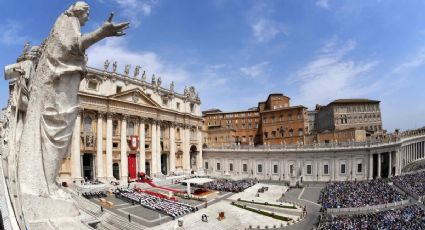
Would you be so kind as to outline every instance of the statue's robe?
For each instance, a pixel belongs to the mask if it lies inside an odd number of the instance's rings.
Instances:
[[[80,23],[77,18],[69,15],[65,12],[56,21],[53,28],[44,44],[35,74],[31,80],[31,91],[23,132],[19,143],[18,164],[18,178],[21,193],[44,197],[53,196],[57,188],[55,181],[63,160],[68,152],[78,110],[78,91],[81,77],[85,70],[85,57],[81,42]]]

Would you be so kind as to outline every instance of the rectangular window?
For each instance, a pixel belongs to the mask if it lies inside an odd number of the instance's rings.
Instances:
[[[88,83],[88,88],[93,90],[97,90],[97,85],[98,85],[97,81],[90,80]]]
[[[273,173],[276,174],[278,173],[278,165],[273,165]]]
[[[327,174],[325,175],[329,174],[329,165],[324,165],[324,174]]]
[[[220,170],[220,163],[217,163],[216,171],[217,169],[217,171]]]
[[[311,175],[312,173],[312,165],[307,165],[307,175]]]
[[[243,172],[247,172],[247,164],[243,164]]]
[[[195,104],[193,103],[190,104],[190,109],[191,113],[194,113],[195,111]]]
[[[180,110],[180,103],[178,102],[176,102],[176,109],[179,110]]]
[[[120,86],[116,86],[116,93],[120,93],[122,91],[122,87]]]
[[[168,98],[162,98],[162,103],[164,106],[168,106]]]
[[[346,172],[346,165],[345,164],[341,164],[340,172],[341,174],[345,174]]]
[[[262,166],[263,165],[259,164],[257,166],[257,171],[258,173],[262,173]]]
[[[362,164],[360,163],[361,164],[357,164],[357,173],[361,173],[362,171]]]
[[[229,171],[233,171],[233,164],[231,162],[229,165]]]
[[[208,169],[208,162],[205,162],[205,169]]]

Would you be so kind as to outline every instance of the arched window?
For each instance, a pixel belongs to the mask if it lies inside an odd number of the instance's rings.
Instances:
[[[302,136],[303,134],[303,130],[304,129],[300,128],[298,130],[298,136]]]
[[[84,119],[84,132],[92,132],[92,121],[91,117],[87,116]]]
[[[134,123],[135,122],[131,121],[129,123],[128,121],[127,128],[127,136],[134,135]]]
[[[290,129],[289,132],[289,136],[292,137],[293,137],[293,129]]]

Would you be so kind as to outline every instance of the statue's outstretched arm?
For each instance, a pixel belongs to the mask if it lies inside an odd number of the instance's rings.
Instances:
[[[129,22],[119,23],[118,24],[112,23],[113,13],[111,13],[111,14],[107,21],[105,21],[101,27],[94,31],[90,33],[86,34],[82,36],[82,46],[83,50],[85,50],[90,47],[90,46],[103,39],[103,38],[115,36],[122,36],[126,33],[123,31],[129,27]]]

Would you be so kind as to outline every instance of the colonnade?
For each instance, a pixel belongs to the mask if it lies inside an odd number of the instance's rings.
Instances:
[[[419,141],[421,142],[416,142],[407,144],[401,147],[401,149],[403,160],[403,167],[406,165],[411,163],[419,159],[421,159],[425,158],[425,141]]]

